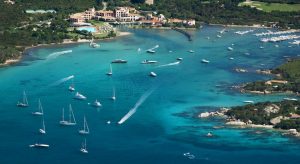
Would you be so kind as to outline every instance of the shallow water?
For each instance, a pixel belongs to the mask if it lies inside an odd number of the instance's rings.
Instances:
[[[38,162],[49,163],[155,163],[263,163],[267,162],[280,163],[298,163],[300,159],[300,153],[299,140],[283,136],[278,132],[270,130],[262,130],[257,134],[258,129],[212,128],[217,125],[223,125],[222,120],[214,119],[198,119],[193,116],[198,112],[210,110],[216,107],[242,105],[244,100],[263,101],[276,101],[286,96],[262,96],[242,94],[229,88],[230,86],[250,81],[269,79],[270,77],[252,73],[259,68],[272,68],[278,66],[286,60],[283,56],[295,56],[299,55],[300,46],[288,47],[288,41],[280,42],[278,49],[271,43],[261,43],[258,38],[251,33],[241,36],[233,33],[238,30],[245,30],[249,28],[228,28],[228,32],[224,33],[220,39],[216,37],[222,28],[217,26],[205,26],[202,30],[191,31],[194,40],[190,43],[183,35],[177,32],[168,30],[130,30],[132,35],[113,40],[101,41],[101,48],[95,49],[89,48],[88,43],[83,44],[31,49],[22,62],[14,66],[0,69],[0,111],[2,115],[0,119],[0,140],[1,163],[34,163]],[[59,123],[63,106],[66,110],[71,102],[78,125],[74,127],[61,127]],[[153,87],[157,88],[128,120],[121,125],[115,125],[136,103],[145,92]],[[75,94],[68,91],[70,81],[57,85],[50,85],[71,75],[75,76],[74,81],[76,90],[88,97],[86,101],[80,101],[72,99]],[[91,133],[86,137],[89,154],[81,154],[79,150],[84,137],[78,134],[78,130],[82,127],[84,114],[86,116]],[[30,115],[38,106],[38,98],[41,99],[44,109],[47,134],[43,136],[37,132],[41,125],[41,117]],[[21,98],[23,89],[27,91],[30,107],[25,109],[16,108],[15,103]],[[120,58],[128,60],[128,64],[113,64],[113,76],[109,77],[104,74],[109,71],[110,61]],[[36,142],[41,142],[51,144],[49,150],[33,149],[27,146]],[[93,103],[97,99],[104,105],[97,110],[87,103]],[[144,59],[157,60],[158,64],[150,65],[140,64]],[[238,73],[232,70],[237,67],[250,69],[250,73]],[[179,56],[184,59],[180,64],[161,67],[157,66],[174,63]],[[155,54],[148,54],[144,51],[159,44]],[[116,88],[116,102],[110,100],[113,86]],[[195,154],[195,159],[190,159],[182,154],[188,152]],[[204,137],[210,130],[216,136],[211,138]],[[148,77],[152,70],[159,76],[155,78]],[[210,64],[201,64],[202,59],[210,60]],[[227,46],[232,46],[235,50],[227,51]],[[267,30],[257,28],[254,33]],[[188,53],[191,48],[196,53]],[[113,123],[105,124],[109,119]],[[228,58],[234,56],[234,61]],[[259,49],[262,44],[265,48]]]

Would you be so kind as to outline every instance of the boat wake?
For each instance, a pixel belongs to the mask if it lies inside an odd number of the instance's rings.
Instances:
[[[61,55],[68,53],[72,53],[72,50],[68,50],[64,51],[56,52],[50,54],[45,58],[47,59],[53,59]]]
[[[65,82],[74,78],[74,75],[73,75],[66,77],[59,80],[51,84],[50,86],[56,86],[61,84]]]
[[[175,62],[167,64],[156,66],[159,67],[163,67],[177,65],[181,63],[178,61],[179,62]]]
[[[137,110],[139,106],[143,104],[146,99],[152,94],[155,89],[155,88],[148,90],[147,92],[143,94],[132,109],[130,109],[130,111],[122,118],[121,119],[118,123],[118,124],[122,124],[134,114]]]

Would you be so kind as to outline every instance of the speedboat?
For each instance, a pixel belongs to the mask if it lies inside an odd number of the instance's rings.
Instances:
[[[68,90],[72,92],[76,90],[75,89],[72,85],[70,86],[69,86]]]
[[[265,47],[261,46],[258,48],[262,49]]]
[[[233,51],[233,48],[232,47],[228,47],[229,52],[230,51]]]
[[[153,72],[150,72],[150,76],[155,77],[157,76],[157,74]]]
[[[145,60],[140,63],[142,64],[152,64],[157,63],[157,61],[147,60]]]
[[[196,51],[190,50],[187,52],[194,53]]]
[[[234,60],[234,58],[232,57],[228,58],[231,60]]]
[[[254,101],[248,100],[242,102],[246,103],[254,103]]]
[[[97,107],[101,107],[102,106],[100,102],[96,99],[94,103],[93,102],[93,106]]]
[[[178,61],[182,61],[184,59],[182,58],[177,58]]]
[[[218,39],[219,38],[223,37],[221,35],[217,35]]]
[[[127,61],[122,59],[116,59],[111,62],[112,63],[127,63]]]
[[[212,137],[214,135],[210,132],[208,132],[206,136],[208,137]]]
[[[283,100],[292,101],[297,101],[297,99],[295,98],[283,98]]]
[[[74,98],[76,99],[83,100],[84,100],[87,98],[78,92],[77,91]]]
[[[43,148],[49,148],[49,145],[48,144],[44,144],[36,143],[28,146],[30,147]]]
[[[211,61],[205,60],[207,59],[202,59],[201,62],[204,63],[209,63]]]
[[[152,49],[149,49],[145,52],[150,53],[155,53],[156,51]]]

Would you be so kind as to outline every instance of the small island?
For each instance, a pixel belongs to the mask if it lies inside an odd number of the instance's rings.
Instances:
[[[259,73],[273,75],[274,79],[266,81],[260,81],[248,83],[243,86],[241,92],[245,92],[261,94],[282,93],[293,93],[298,95],[300,91],[300,59],[293,59],[282,65],[277,68],[270,70],[258,70],[257,72]]]

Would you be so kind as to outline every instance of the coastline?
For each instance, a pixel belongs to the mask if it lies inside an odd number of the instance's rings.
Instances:
[[[249,28],[265,28],[270,29],[274,27],[272,27],[262,26],[261,24],[247,25],[237,25],[223,24],[209,24],[207,25],[217,26],[230,27],[234,27]]]
[[[47,47],[61,45],[70,45],[75,44],[88,43],[91,41],[88,39],[79,39],[76,41],[74,41],[70,39],[64,39],[63,42],[59,43],[40,44],[36,45],[30,46],[25,47],[23,51],[21,53],[20,51],[20,56],[19,56],[15,59],[9,59],[7,60],[3,63],[1,64],[0,62],[0,67],[6,67],[19,62],[22,60],[23,56],[28,50],[36,48]],[[115,37],[100,39],[95,39],[95,41],[106,40],[116,39],[117,37],[121,37],[130,35],[133,33],[127,32],[122,32],[118,31],[116,36]]]

